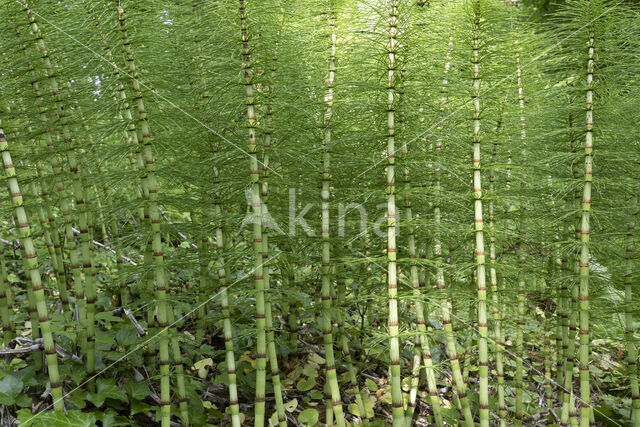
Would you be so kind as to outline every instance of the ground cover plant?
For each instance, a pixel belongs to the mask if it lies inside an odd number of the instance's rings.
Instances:
[[[0,424],[6,426],[302,426],[521,425],[640,426],[638,370],[640,249],[638,229],[640,178],[640,6],[636,1],[372,0],[7,0],[0,5],[0,146],[6,190],[0,198]]]

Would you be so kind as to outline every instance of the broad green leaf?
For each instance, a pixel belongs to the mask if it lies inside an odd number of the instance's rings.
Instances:
[[[79,389],[68,395],[69,401],[72,405],[73,405],[78,409],[84,409],[86,406],[86,404],[88,392],[81,389]]]
[[[155,409],[155,406],[150,405],[144,402],[136,400],[135,400],[131,403],[130,414],[132,416],[139,413],[146,413]]]
[[[366,416],[370,418],[374,417],[374,411],[375,405],[377,401],[375,395],[371,395],[367,394],[363,396],[363,403],[365,408]]]
[[[391,405],[392,403],[392,396],[390,390],[392,388],[388,387],[387,388],[387,389],[383,395],[382,394],[382,398],[387,404]]]
[[[311,390],[316,384],[316,380],[313,378],[302,378],[297,382],[296,387],[299,391],[303,392]]]
[[[149,384],[145,381],[139,381],[141,382],[134,381],[130,381],[125,384],[125,390],[130,399],[135,400],[142,400],[150,395],[149,388]]]
[[[96,320],[99,320],[111,322],[123,322],[124,320],[120,317],[114,315],[110,312],[101,312],[96,314],[95,316]]]
[[[309,357],[310,360],[318,364],[324,364],[326,360],[316,353],[311,353],[311,354]]]
[[[35,366],[31,365],[19,370],[13,374],[23,382],[23,386],[25,387],[38,385],[38,382],[36,378],[36,370]]]
[[[85,413],[78,411],[72,411],[74,410],[64,413],[51,411],[38,414],[34,419],[33,426],[36,427],[92,427],[96,425],[97,419],[93,413]]]
[[[138,338],[137,331],[134,327],[126,326],[118,330],[115,337],[119,345],[125,347],[130,345],[136,342]]]
[[[128,426],[132,425],[130,421],[128,421],[125,417],[119,416],[117,412],[112,410],[108,412],[103,414],[97,414],[97,415],[102,423],[102,427],[111,427],[124,426]]]
[[[0,393],[12,394],[16,394],[20,393],[23,387],[23,383],[21,379],[16,375],[8,375],[0,380]]]
[[[379,388],[376,382],[369,378],[368,377],[365,381],[365,384],[368,389],[372,392],[376,392],[378,389]]]
[[[27,363],[25,360],[19,358],[15,358],[13,359],[12,359],[9,365],[11,368],[15,370],[23,368],[29,365]]]
[[[14,375],[8,375],[1,379],[0,380],[0,404],[9,406],[15,404],[15,400],[21,392],[23,387],[23,383],[21,379]]]
[[[32,425],[35,420],[34,415],[31,410],[32,409],[19,409],[16,414],[19,424],[20,427],[28,427],[28,426]]]
[[[33,402],[31,398],[26,394],[20,394],[15,400],[15,404],[22,408],[29,407],[31,406]]]
[[[352,414],[358,417],[361,417],[360,411],[357,404],[353,403],[348,405],[348,411]]]
[[[89,393],[87,399],[93,403],[97,407],[101,407],[104,403],[107,398],[120,400],[128,403],[128,398],[124,391],[121,390],[115,383],[115,379],[99,379],[97,382],[97,393]]]
[[[317,424],[319,418],[319,414],[317,410],[312,408],[309,408],[304,410],[298,415],[297,420],[301,423],[306,426],[310,426],[311,427]]]
[[[310,378],[314,378],[318,376],[318,369],[314,366],[311,364],[307,364],[303,369],[303,374]]]
[[[108,350],[111,346],[116,344],[116,340],[114,335],[112,331],[110,329],[107,333],[97,332],[96,335],[95,340],[97,345],[101,345],[104,346],[103,349]]]
[[[322,392],[319,391],[314,389],[309,392],[309,396],[313,399],[317,399],[316,400],[324,398]]]

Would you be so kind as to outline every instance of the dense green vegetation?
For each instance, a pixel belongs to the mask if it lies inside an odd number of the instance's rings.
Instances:
[[[640,244],[637,229],[640,180],[640,9],[637,2],[598,0],[539,1],[289,0],[7,0],[0,5],[0,143],[6,188],[0,201],[0,424],[5,426],[250,425],[260,426],[561,425],[640,426],[638,371]]]

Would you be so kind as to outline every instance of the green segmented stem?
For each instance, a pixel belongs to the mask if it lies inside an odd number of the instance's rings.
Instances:
[[[634,426],[640,426],[640,389],[638,384],[637,361],[637,347],[633,333],[633,293],[634,277],[633,273],[636,266],[634,254],[634,234],[636,227],[636,221],[635,217],[638,213],[637,196],[634,196],[632,206],[634,211],[631,216],[627,229],[627,234],[626,239],[627,243],[626,252],[624,281],[625,287],[625,328],[626,360],[632,398],[632,405],[631,420]]]
[[[557,350],[557,340],[561,332],[558,328],[558,322],[553,320],[552,311],[547,301],[544,305],[544,315],[545,329],[547,336],[547,345],[545,349],[545,386],[546,404],[548,409],[553,410],[553,388],[552,384],[554,375],[554,370],[557,366],[558,353],[554,350]],[[553,228],[552,242],[549,246],[553,249],[548,253],[547,260],[548,270],[543,272],[544,277],[549,277],[548,281],[543,278],[546,287],[545,290],[549,295],[552,300],[557,301],[558,297],[556,292],[554,280],[557,276],[557,272],[560,262],[557,252],[558,236],[557,230]],[[551,193],[553,189],[553,178],[551,172],[549,160],[544,164],[548,174],[547,181],[549,192]],[[557,212],[555,200],[551,197],[550,206],[550,211],[554,214]],[[548,151],[548,146],[545,145],[545,150]]]
[[[257,337],[256,352],[256,383],[254,417],[254,426],[262,427],[265,421],[266,373],[266,354],[267,350],[266,337],[266,314],[262,235],[262,202],[260,198],[261,191],[257,152],[255,107],[254,90],[252,79],[253,75],[250,53],[246,8],[244,0],[239,0],[239,16],[241,28],[241,36],[243,83],[245,91],[245,101],[247,109],[248,150],[251,186],[251,204],[254,218],[253,222],[254,286],[256,294],[256,333]]]
[[[84,293],[82,271],[77,249],[76,241],[73,229],[73,218],[71,214],[71,199],[75,198],[77,206],[83,204],[83,192],[81,182],[79,178],[79,167],[75,151],[74,143],[67,121],[66,106],[63,101],[64,97],[57,81],[55,72],[41,31],[38,25],[33,12],[25,0],[21,0],[21,4],[29,22],[29,27],[32,34],[34,47],[39,53],[41,62],[45,72],[52,98],[56,107],[55,111],[64,143],[68,146],[66,151],[67,163],[72,176],[72,196],[68,200],[64,193],[64,185],[60,177],[58,183],[58,190],[60,194],[60,206],[64,222],[65,237],[73,274],[73,284],[78,310],[78,336],[83,353],[87,354],[87,363],[94,363],[94,357],[87,348],[86,321],[86,306],[84,298]],[[48,123],[37,83],[32,84],[40,105],[41,117],[44,117],[43,123]],[[50,143],[49,137],[46,144]],[[44,132],[49,133],[50,129]]]
[[[409,397],[405,417],[406,415],[406,426],[409,427],[413,424],[413,417],[415,412],[415,408],[417,404],[417,393],[420,379],[421,357],[419,338],[416,338],[414,345],[414,353],[412,363]]]
[[[60,249],[58,232],[53,229],[53,223],[45,210],[45,206],[48,206],[49,211],[52,207],[46,183],[43,178],[45,172],[40,161],[35,163],[36,172],[35,179],[31,183],[30,188],[33,196],[41,201],[36,208],[36,212],[44,235],[45,242],[56,278],[59,295],[64,312],[69,314],[69,302],[61,250]],[[30,119],[26,119],[26,132],[30,135],[34,132]],[[32,64],[29,62],[28,69],[29,73],[32,77],[36,75]],[[26,109],[20,99],[18,103],[22,112]],[[36,146],[34,143],[30,148],[33,155],[36,151]],[[26,46],[21,42],[21,49],[25,54]],[[58,242],[57,247],[54,243],[54,240]],[[6,112],[10,112],[9,107]],[[19,30],[17,35],[20,37]]]
[[[37,310],[37,323],[31,326],[35,329],[37,324],[42,334],[44,348],[47,364],[54,410],[63,412],[64,408],[62,385],[59,374],[57,357],[44,290],[39,269],[37,253],[33,242],[31,229],[20,190],[16,172],[4,132],[0,127],[0,150],[4,167],[7,189],[12,200],[15,220],[18,230],[19,242],[24,263],[28,289],[33,296]]]
[[[593,82],[594,78],[595,36],[594,29],[592,24],[589,31],[587,68],[586,87],[586,126],[584,150],[584,167],[580,233],[580,251],[579,270],[580,274],[579,291],[579,364],[580,396],[580,427],[588,427],[590,423],[591,409],[591,398],[589,364],[590,353],[589,326],[589,291],[590,271],[589,266],[590,250],[589,246],[590,240],[590,217],[591,203],[593,140],[593,103],[594,95]],[[592,16],[591,4],[589,5]]]
[[[72,196],[68,199],[75,199],[76,205],[82,205],[84,196],[81,181],[79,177],[80,168],[75,151],[74,142],[68,123],[68,117],[63,100],[62,89],[59,87],[53,65],[41,31],[35,17],[26,0],[21,0],[21,4],[29,22],[31,32],[34,37],[34,46],[40,54],[40,58],[48,80],[50,92],[56,106],[56,113],[64,142],[70,148],[66,151],[67,163],[72,176]],[[73,229],[73,217],[71,213],[71,201],[64,197],[61,201],[61,209],[64,220],[65,237],[73,274],[73,284],[78,310],[79,323],[81,328],[81,335],[86,334],[86,306],[81,262],[78,253],[78,249]],[[84,341],[87,337],[83,336],[81,346],[86,354],[87,349]]]
[[[575,344],[575,309],[574,311],[575,302],[572,294],[575,289],[575,284],[568,281],[564,281],[562,290],[564,303],[563,312],[563,368],[564,372],[563,395],[563,402],[561,412],[561,425],[565,426],[569,424],[570,412],[570,400],[573,399],[573,375]],[[573,150],[574,141],[573,128],[573,118],[570,114],[568,120],[569,141]],[[569,258],[563,258],[564,273],[567,278],[571,278],[571,266]],[[569,224],[565,222],[563,231],[565,240],[570,241],[570,229]],[[567,212],[572,210],[572,206],[573,200],[567,196],[566,205]],[[574,179],[576,178],[577,170],[575,166],[571,166]],[[575,261],[575,254],[571,254],[573,258],[570,261]]]
[[[207,220],[207,215],[203,213],[200,218],[202,222],[200,229],[200,243],[198,246],[199,280],[198,297],[198,305],[199,307],[197,311],[198,325],[195,337],[197,343],[203,342],[206,329],[206,318],[207,304],[205,303],[208,294],[211,290],[211,283],[208,270],[210,259],[210,253],[209,248],[210,242],[205,230],[205,224]],[[201,200],[205,200],[204,195],[202,195]]]
[[[155,290],[157,302],[157,313],[159,358],[158,362],[160,374],[160,391],[161,423],[162,427],[169,427],[171,411],[170,376],[169,343],[167,331],[169,326],[168,319],[168,314],[171,309],[167,296],[167,289],[168,283],[164,261],[164,257],[160,225],[161,217],[157,202],[157,194],[158,190],[155,173],[155,160],[151,138],[151,131],[147,119],[147,111],[144,104],[142,91],[128,36],[124,9],[118,5],[118,17],[130,80],[131,89],[134,95],[133,100],[136,106],[136,129],[138,134],[139,150],[144,161],[144,168],[141,180],[145,183],[148,196],[144,201],[146,214],[148,212],[152,238],[151,245],[155,275]],[[175,365],[181,365],[182,360],[177,360]]]
[[[435,144],[434,157],[435,166],[434,171],[434,198],[433,211],[434,217],[433,244],[436,272],[436,288],[440,297],[440,306],[441,320],[445,334],[445,339],[455,387],[457,395],[456,397],[460,402],[463,418],[463,422],[466,427],[473,427],[473,418],[466,392],[466,384],[463,378],[457,353],[456,340],[451,322],[451,314],[452,304],[446,289],[443,264],[443,258],[441,237],[442,233],[441,186],[441,174],[440,161],[443,145],[442,140],[438,139]],[[447,89],[448,82],[447,78],[450,68],[450,60],[456,28],[454,25],[448,43],[448,47],[444,71],[445,75],[442,88],[443,92],[443,97],[440,107],[442,116],[448,104]]]
[[[497,382],[498,406],[499,423],[501,427],[506,426],[506,421],[507,411],[505,399],[504,372],[504,363],[503,359],[504,347],[504,342],[502,334],[502,310],[500,310],[500,299],[498,285],[496,266],[497,258],[496,247],[495,224],[495,209],[494,202],[496,193],[495,190],[495,167],[497,159],[498,142],[503,126],[503,117],[505,102],[503,102],[500,115],[496,128],[496,135],[493,141],[491,163],[491,167],[489,177],[489,192],[492,196],[489,202],[489,221],[490,253],[490,285],[492,296],[492,314],[494,325],[495,358]]]
[[[122,135],[124,145],[131,144],[136,148],[136,154],[132,161],[132,168],[136,167],[141,171],[144,167],[142,157],[137,149],[139,144],[135,121],[134,121],[125,84],[127,79],[126,73],[120,74],[119,72],[113,76],[117,79],[116,95],[122,103],[123,119],[127,125],[126,129]],[[126,306],[129,299],[129,290],[126,281],[121,279],[120,284],[120,303],[122,307]],[[141,182],[143,184],[134,186],[136,196],[139,200],[143,200],[146,192],[142,189],[146,187],[146,182]],[[120,256],[120,245],[116,245],[116,254],[118,265],[118,271],[122,271],[122,260]],[[147,219],[144,214],[144,207],[138,211],[138,215],[142,222],[146,225]],[[149,334],[153,335],[152,327],[153,323],[153,313],[151,319],[148,323]],[[114,234],[118,231],[117,223],[114,222],[112,227]],[[123,39],[123,43],[128,43],[128,40]],[[152,347],[151,342],[149,344],[149,351]],[[144,257],[146,262],[148,257]]]
[[[405,418],[404,412],[401,378],[401,368],[397,290],[398,286],[397,276],[396,215],[395,188],[395,123],[396,93],[395,86],[396,54],[398,46],[397,38],[398,32],[398,0],[389,0],[388,5],[389,10],[388,23],[389,42],[387,46],[388,51],[387,72],[387,148],[386,152],[387,162],[386,170],[387,192],[387,279],[388,301],[388,336],[389,342],[392,409],[393,427],[403,427]]]
[[[78,170],[74,187],[77,192],[76,199],[76,208],[78,212],[78,225],[80,237],[80,245],[86,303],[86,337],[87,341],[86,352],[86,367],[89,380],[89,387],[92,391],[94,387],[92,378],[95,372],[95,321],[97,296],[95,286],[95,280],[93,234],[94,227],[93,218],[89,210],[90,203],[95,203],[96,198],[93,185],[83,185],[89,181],[88,170],[82,161],[78,161]],[[74,108],[82,120],[81,125],[84,131],[90,135],[88,126],[82,115],[81,107],[76,100]],[[89,135],[89,147],[94,146],[93,138]],[[69,81],[67,85],[69,93],[73,92]]]
[[[28,74],[32,77],[31,85],[35,95],[35,103],[39,113],[39,117],[42,124],[44,137],[42,144],[50,149],[53,148],[53,127],[48,116],[49,111],[44,100],[36,75],[36,71],[33,64],[30,60],[27,65]],[[61,293],[67,293],[68,284],[64,266],[62,246],[58,232],[52,232],[51,235],[56,256],[54,265],[56,269],[55,273],[57,278],[59,289]],[[59,194],[60,208],[63,217],[67,216],[70,207],[66,198],[64,184],[62,180],[58,177],[56,187]],[[44,187],[42,193],[43,198],[45,202],[50,208],[48,211],[48,220],[49,226],[53,231],[55,228],[56,218],[53,212],[53,204],[49,191]],[[55,176],[60,177],[62,173],[60,166],[55,155],[49,157],[49,163],[53,171]],[[17,38],[20,42],[20,48],[23,54],[27,58],[27,46],[22,40],[22,36],[19,28],[16,28],[16,34]]]
[[[481,80],[479,75],[480,67],[479,47],[481,7],[479,0],[474,4],[474,21],[472,59],[473,67],[473,95],[474,105],[473,128],[473,187],[474,199],[475,247],[476,279],[478,300],[477,305],[478,344],[479,354],[479,412],[480,426],[489,427],[488,361],[488,345],[487,341],[488,331],[487,306],[483,215],[481,175],[482,171],[481,164],[481,155],[480,84]]]
[[[15,329],[10,314],[10,310],[12,310],[12,305],[9,300],[10,300],[11,286],[8,280],[8,275],[5,261],[6,263],[4,252],[5,245],[3,242],[0,251],[0,318],[2,326],[2,341],[5,348],[6,348],[15,335]]]
[[[526,258],[526,253],[524,248],[526,233],[526,226],[525,222],[527,206],[525,201],[521,201],[519,212],[520,218],[519,222],[518,237],[516,248],[518,256],[518,307],[516,341],[516,366],[515,379],[516,395],[515,410],[516,424],[521,425],[524,414],[523,401],[523,392],[525,387],[524,380],[524,368],[523,364],[524,356],[524,329],[526,274],[525,270]],[[521,167],[525,169],[527,160],[526,120],[524,113],[525,106],[524,91],[522,81],[518,40],[514,40],[514,51],[516,63],[516,72],[520,113],[521,145]],[[526,189],[526,180],[523,178],[520,183],[522,189]]]
[[[184,369],[182,361],[180,346],[177,332],[175,328],[171,328],[170,333],[170,342],[173,360],[175,365],[176,375],[177,395],[181,419],[184,426],[188,426],[189,424],[188,399],[186,393],[184,374]],[[169,308],[168,313],[168,321],[172,326],[175,322],[175,316],[173,310]]]
[[[330,40],[330,51],[329,66],[325,101],[326,107],[324,117],[324,137],[322,145],[322,159],[321,192],[322,250],[321,281],[323,340],[326,363],[326,379],[329,387],[333,412],[338,427],[344,427],[345,423],[339,386],[337,378],[332,329],[333,325],[332,318],[332,287],[331,262],[330,217],[331,178],[330,165],[331,158],[330,149],[332,143],[332,121],[334,88],[336,69],[336,13],[332,3],[329,12],[329,25],[331,29]]]
[[[275,334],[273,323],[270,286],[269,233],[268,225],[266,216],[262,216],[262,262],[264,278],[265,302],[265,316],[266,342],[277,414],[279,427],[286,427],[287,423],[280,378],[277,349],[275,343]],[[261,199],[265,212],[269,193],[268,188],[269,168],[269,159],[272,143],[272,129],[274,90],[273,79],[277,70],[278,41],[279,29],[276,33],[275,47],[270,69],[270,81],[268,85],[268,90],[266,110],[264,121],[263,157],[262,164]]]
[[[216,228],[216,245],[218,253],[217,261],[218,273],[221,288],[220,293],[220,297],[223,320],[223,331],[225,343],[225,353],[227,368],[229,395],[230,400],[229,404],[231,415],[232,427],[240,427],[238,393],[235,358],[234,354],[233,333],[227,288],[229,285],[230,269],[224,258],[224,252],[230,250],[230,244],[229,239],[225,237],[224,229],[221,227]],[[217,199],[215,209],[216,215],[221,215],[221,210],[218,197]]]
[[[418,333],[418,337],[415,344],[419,346],[421,358],[426,371],[427,383],[433,415],[437,426],[442,426],[443,422],[440,407],[441,405],[437,390],[436,379],[427,333],[425,321],[423,299],[421,288],[426,290],[425,281],[425,277],[420,277],[418,266],[415,262],[410,265],[410,272],[409,276],[412,288]],[[415,261],[417,254],[415,238],[415,227],[413,224],[413,217],[410,194],[411,190],[410,181],[410,170],[407,163],[408,151],[408,144],[403,144],[401,150],[404,161],[403,182],[405,195],[404,198],[404,205],[405,215],[408,226],[408,236],[407,240],[408,250],[408,257]],[[414,405],[409,404],[406,415],[406,425],[411,426],[415,407],[415,397],[413,401]],[[418,387],[414,380],[411,389],[412,395],[415,394],[414,385]],[[420,360],[418,360],[418,367],[420,364]]]

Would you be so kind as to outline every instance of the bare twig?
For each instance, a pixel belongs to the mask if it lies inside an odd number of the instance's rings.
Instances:
[[[38,338],[34,340],[23,337],[16,337],[10,344],[11,348],[0,350],[0,355],[9,356],[14,356],[28,354],[37,351],[42,351],[44,348],[43,338]],[[77,361],[81,361],[82,358],[74,354],[69,353],[63,348],[57,344],[55,346],[56,353],[63,359],[70,358]]]
[[[116,255],[116,251],[112,248],[109,246],[99,242],[95,240],[93,240],[93,244],[115,255]],[[131,259],[123,255],[120,255],[120,258],[124,260],[130,264],[137,267],[137,263]],[[79,235],[80,231],[76,228],[72,228],[74,233]]]
[[[136,319],[130,310],[125,308],[118,308],[114,310],[113,309],[112,314],[117,315],[119,315],[123,313],[127,316],[136,329],[138,333],[141,337],[146,335],[147,332],[145,330]]]
[[[31,344],[33,345],[22,347],[16,348],[12,348],[0,350],[0,355],[22,355],[27,354],[33,352],[42,350],[43,346],[42,344]]]

